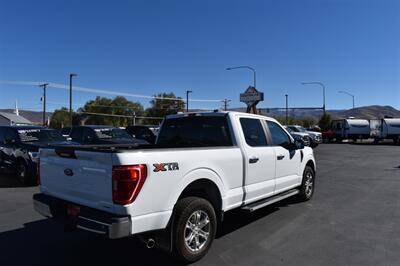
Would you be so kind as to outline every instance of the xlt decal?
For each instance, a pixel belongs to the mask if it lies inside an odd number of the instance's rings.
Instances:
[[[168,171],[170,171],[179,170],[179,166],[177,162],[174,162],[170,163],[165,163],[153,164],[154,167],[153,172]]]

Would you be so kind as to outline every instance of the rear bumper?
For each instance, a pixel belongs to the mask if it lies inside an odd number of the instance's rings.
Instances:
[[[126,237],[131,235],[132,222],[130,216],[122,216],[113,214],[65,201],[45,194],[40,193],[34,195],[33,198],[34,209],[42,215],[56,220],[62,222],[66,225],[79,228],[88,231],[104,235],[109,238],[113,239]],[[67,214],[67,205],[77,206],[80,210],[77,215],[73,216]]]

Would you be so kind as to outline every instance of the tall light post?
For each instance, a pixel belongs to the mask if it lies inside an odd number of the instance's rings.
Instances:
[[[43,116],[42,114],[43,126],[47,125],[46,124],[46,88],[49,84],[47,83],[45,83],[38,86],[43,87],[43,100],[42,98],[43,104]]]
[[[193,92],[194,91],[186,90],[186,112],[189,112],[189,94]]]
[[[288,94],[285,94],[286,102],[286,125],[288,125]]]
[[[352,97],[352,101],[353,109],[355,108],[355,95],[352,94],[346,91],[338,91],[338,93],[342,93],[348,95]]]
[[[70,126],[72,127],[73,114],[72,111],[72,78],[76,76],[77,76],[77,74],[71,73],[69,75],[70,86],[69,103],[70,107],[69,105],[70,121]]]
[[[236,67],[230,67],[225,69],[228,70],[232,70],[236,69],[245,68],[250,70],[253,71],[253,85],[255,89],[256,87],[256,71],[253,67],[247,66],[238,66]]]
[[[311,81],[313,82],[303,82],[300,84],[305,85],[318,85],[322,87],[323,93],[323,110],[324,114],[326,113],[325,96],[325,85],[321,82],[315,81]]]

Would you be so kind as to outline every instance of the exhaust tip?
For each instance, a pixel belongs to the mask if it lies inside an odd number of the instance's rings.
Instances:
[[[147,241],[146,246],[149,250],[150,249],[154,248],[155,244],[155,240],[151,238],[150,237]]]

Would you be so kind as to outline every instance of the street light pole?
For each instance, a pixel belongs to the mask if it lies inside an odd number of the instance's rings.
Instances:
[[[255,89],[256,87],[256,71],[253,67],[247,66],[238,66],[236,67],[230,67],[225,69],[228,70],[232,70],[242,68],[251,69],[249,70],[253,71],[253,85]]]
[[[191,93],[194,91],[186,90],[186,112],[189,112],[189,93]]]
[[[46,124],[46,88],[48,85],[48,83],[45,83],[38,86],[43,87],[43,115],[42,120],[43,118],[43,126],[47,125]]]
[[[300,84],[305,85],[318,85],[322,87],[323,93],[323,111],[324,115],[326,113],[325,96],[325,86],[322,82],[314,81],[312,82],[303,82]]]
[[[70,125],[72,128],[72,121],[73,117],[72,108],[72,78],[78,75],[73,73],[72,73],[71,72],[69,76],[70,80],[68,81],[70,81],[70,85],[69,102],[69,107],[70,121]]]
[[[285,94],[286,102],[286,125],[288,125],[288,94]]]
[[[352,94],[346,91],[338,91],[338,93],[342,93],[348,95],[352,97],[352,101],[353,109],[355,108],[355,95]]]

